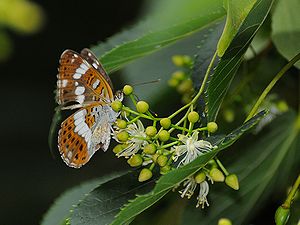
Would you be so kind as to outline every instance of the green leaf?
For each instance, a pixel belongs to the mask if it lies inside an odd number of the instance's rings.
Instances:
[[[240,188],[238,192],[223,186],[219,188],[212,185],[213,186],[209,196],[210,205],[206,210],[200,211],[191,206],[184,213],[181,224],[188,225],[196,224],[196,221],[200,221],[204,225],[217,224],[218,219],[225,217],[231,219],[236,225],[243,224],[248,224],[249,221],[261,207],[263,207],[264,200],[268,198],[273,191],[278,191],[278,186],[286,183],[287,175],[292,171],[290,166],[299,162],[297,143],[300,139],[299,128],[295,126],[296,117],[294,112],[290,112],[275,119],[268,128],[270,132],[267,134],[255,139],[255,142],[242,150],[239,158],[235,160],[231,166],[227,166],[227,169],[237,174],[239,178]],[[284,178],[278,175],[285,174]],[[291,162],[288,158],[293,159]],[[289,166],[289,170],[285,169]]]
[[[247,49],[251,41],[265,19],[272,5],[273,0],[258,0],[251,10],[241,26],[238,32],[227,49],[225,53],[222,57],[217,67],[211,77],[207,90],[208,117],[208,121],[215,121],[221,104],[229,87],[234,76],[239,66],[243,56]]]
[[[257,0],[224,0],[225,7],[227,11],[227,17],[225,26],[224,31],[218,43],[217,52],[219,57],[222,57],[229,46],[231,42],[237,33],[241,25],[247,16],[254,5],[256,1]]]
[[[120,176],[103,183],[87,195],[74,209],[71,215],[71,224],[74,225],[80,224],[91,225],[97,224],[98,225],[106,224],[110,224],[113,220],[115,216],[123,205],[129,200],[134,198],[138,194],[144,194],[148,192],[153,186],[153,181],[142,183],[138,183],[138,173],[134,172],[130,172],[124,174]]]
[[[220,19],[224,15],[222,11],[218,12],[220,13],[212,14],[206,17],[202,17],[202,16],[180,24],[174,25],[162,30],[147,34],[142,37],[137,39],[120,45],[114,48],[110,51],[101,56],[100,60],[105,68],[109,73],[115,71],[119,69],[130,62],[134,60],[152,53],[161,49],[169,45],[187,37],[197,32],[210,24]]]
[[[57,136],[57,131],[59,123],[63,120],[62,119],[61,110],[58,108],[56,108],[52,120],[49,131],[48,140],[48,144],[51,151],[52,153],[55,149],[53,145],[53,141],[55,140],[55,146],[57,145],[56,140],[58,139],[54,138]]]
[[[66,219],[70,216],[70,210],[72,209],[73,205],[77,205],[85,196],[88,193],[98,186],[114,178],[121,176],[123,174],[115,174],[101,178],[89,181],[68,190],[55,200],[54,204],[52,205],[46,214],[45,214],[41,223],[41,225],[47,225],[60,224],[65,223]]]
[[[140,196],[133,200],[128,203],[117,215],[115,219],[112,224],[122,224],[127,221],[132,219],[158,201],[172,189],[185,180],[185,179],[204,167],[207,162],[211,159],[216,156],[218,152],[228,147],[234,143],[244,133],[255,125],[265,114],[264,110],[252,118],[240,127],[229,134],[220,140],[217,141],[218,148],[208,153],[202,155],[190,163],[184,166],[170,172],[160,178],[157,182],[153,191],[145,195]]]
[[[272,39],[279,53],[283,55],[288,61],[300,52],[300,16],[299,12],[300,6],[300,0],[278,0],[274,12],[272,16]],[[300,70],[300,62],[295,64]]]

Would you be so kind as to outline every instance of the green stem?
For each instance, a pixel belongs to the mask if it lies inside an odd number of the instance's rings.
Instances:
[[[168,144],[160,146],[159,149],[164,149],[170,147],[179,143],[179,141],[175,141],[173,142],[172,142]]]
[[[285,201],[283,205],[281,205],[285,208],[290,208],[292,202],[299,188],[300,184],[300,175],[299,173],[298,177],[295,182]]]
[[[256,102],[246,119],[245,122],[247,121],[255,115],[259,107],[268,94],[280,78],[300,59],[300,53],[298,53],[292,60],[281,69],[269,84],[262,93],[259,98]]]
[[[224,173],[226,177],[227,176],[229,175],[229,173],[221,162],[217,157],[215,157],[215,161],[216,161],[218,165]]]
[[[149,120],[154,120],[158,121],[161,119],[157,118],[151,118],[151,117],[141,113],[135,112],[137,111],[132,110],[127,107],[123,107],[122,109],[123,111],[130,112],[130,113],[141,117]]]
[[[202,83],[200,88],[197,94],[192,100],[191,102],[185,105],[176,111],[167,118],[171,119],[176,116],[176,115],[192,105],[194,105],[198,99],[204,91],[205,86],[207,82],[210,72],[217,55],[217,52],[215,52],[210,63],[208,67]]]

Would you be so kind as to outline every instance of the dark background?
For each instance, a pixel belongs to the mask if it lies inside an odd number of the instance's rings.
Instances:
[[[61,53],[68,48],[78,51],[102,41],[134,22],[142,6],[142,1],[137,0],[125,1],[106,1],[54,0],[44,1],[35,1],[43,8],[45,15],[45,23],[43,29],[35,35],[24,36],[8,31],[14,45],[14,51],[12,56],[6,63],[0,63],[1,85],[0,91],[1,101],[1,157],[0,172],[1,176],[0,193],[1,210],[0,215],[1,224],[39,224],[43,215],[50,206],[55,198],[59,196],[63,191],[88,179],[112,172],[120,168],[120,160],[115,160],[111,152],[106,154],[99,152],[92,158],[91,162],[79,170],[68,168],[59,157],[53,158],[48,146],[48,133],[55,106],[54,95],[58,62]]]

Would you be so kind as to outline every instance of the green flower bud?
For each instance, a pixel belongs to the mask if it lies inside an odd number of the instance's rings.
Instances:
[[[152,126],[148,126],[145,131],[148,136],[150,137],[154,137],[156,135],[157,131],[156,127]]]
[[[177,87],[179,84],[179,80],[172,78],[168,80],[168,85],[171,87]]]
[[[149,107],[148,103],[144,101],[139,101],[138,103],[137,101],[136,108],[139,113],[146,113],[148,111]]]
[[[184,72],[182,71],[177,71],[172,74],[172,79],[176,79],[176,80],[180,81],[184,80],[186,76]]]
[[[182,100],[181,98],[182,103],[187,104],[191,102],[192,101],[192,97],[191,93],[185,93],[184,95],[183,93]]]
[[[173,57],[172,55],[172,60],[173,64],[179,67],[183,66],[184,64],[184,59],[182,55],[174,55]]]
[[[205,181],[206,177],[206,174],[202,171],[198,172],[197,172],[194,178],[195,178],[196,183],[200,184],[201,183],[204,181]]]
[[[189,113],[188,116],[188,120],[192,123],[196,123],[199,119],[199,114],[195,111],[193,111]]]
[[[150,154],[151,155],[155,153],[156,151],[156,146],[153,144],[149,144],[145,146],[143,150],[144,153],[146,154]]]
[[[279,101],[277,104],[277,106],[280,112],[284,112],[288,111],[289,107],[285,101]]]
[[[113,152],[116,154],[120,152],[125,148],[124,145],[120,144],[116,145],[113,149]]]
[[[151,170],[147,168],[143,168],[140,173],[138,179],[139,182],[142,182],[148,180],[152,177],[152,172]]]
[[[117,100],[111,103],[111,105],[112,109],[117,112],[119,112],[122,108],[123,105],[122,104],[119,100]]]
[[[169,128],[171,124],[171,120],[168,118],[164,118],[160,120],[160,124],[164,129],[168,129]]]
[[[275,215],[275,219],[276,225],[285,225],[288,221],[290,214],[290,208],[286,208],[282,206],[280,206],[276,211]]]
[[[227,218],[221,218],[220,220],[219,218],[218,225],[232,225],[232,222]]]
[[[157,162],[157,158],[161,155],[157,154],[154,154],[152,157],[153,162],[156,163]]]
[[[166,166],[160,167],[160,172],[161,174],[165,174],[171,170],[171,167],[168,165],[164,165]]]
[[[213,133],[215,133],[217,131],[218,127],[218,125],[214,122],[209,122],[207,125],[208,132]]]
[[[123,88],[123,92],[125,95],[129,95],[133,93],[133,87],[129,85],[125,85]]]
[[[177,91],[182,94],[189,92],[193,89],[193,84],[191,79],[187,79],[187,80],[182,81],[177,88]]]
[[[129,136],[128,132],[124,131],[119,132],[117,135],[116,134],[118,140],[122,142],[126,142],[128,140]]]
[[[160,167],[164,167],[167,163],[168,161],[168,157],[164,155],[161,155],[157,158],[157,162]]]
[[[216,168],[213,168],[211,169],[209,174],[213,181],[218,182],[224,182],[225,178],[223,174],[220,170]]]
[[[134,154],[136,155],[132,155],[131,158],[128,159],[127,162],[131,167],[137,167],[141,165],[142,165],[143,161],[143,159],[140,154]]]
[[[235,190],[239,190],[239,183],[238,178],[235,174],[232,174],[228,175],[225,179],[225,183],[230,187]]]
[[[190,56],[186,55],[184,55],[183,58],[184,65],[191,65],[192,64],[192,60]]]
[[[226,122],[230,123],[233,122],[233,121],[235,117],[234,111],[230,109],[226,109],[223,114],[223,116]]]
[[[163,142],[168,141],[170,137],[170,133],[169,132],[165,130],[161,130],[158,134],[158,138]]]
[[[127,125],[127,122],[126,121],[121,119],[117,119],[116,124],[117,127],[121,129],[125,129]]]
[[[208,165],[210,169],[218,167],[218,166],[215,160],[213,159],[211,159],[208,163]]]
[[[126,111],[122,111],[121,113],[122,117],[128,118],[130,114],[130,112]]]

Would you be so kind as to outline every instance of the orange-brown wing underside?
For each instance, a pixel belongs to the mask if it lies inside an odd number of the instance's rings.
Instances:
[[[113,91],[111,86],[107,80],[107,75],[102,74],[91,65],[79,54],[71,50],[67,50],[62,53],[60,60],[60,63],[58,76],[57,87],[57,100],[58,104],[63,104],[73,102],[77,102],[80,104],[87,102],[100,101],[104,99],[113,99]],[[106,72],[103,70],[104,74]]]

